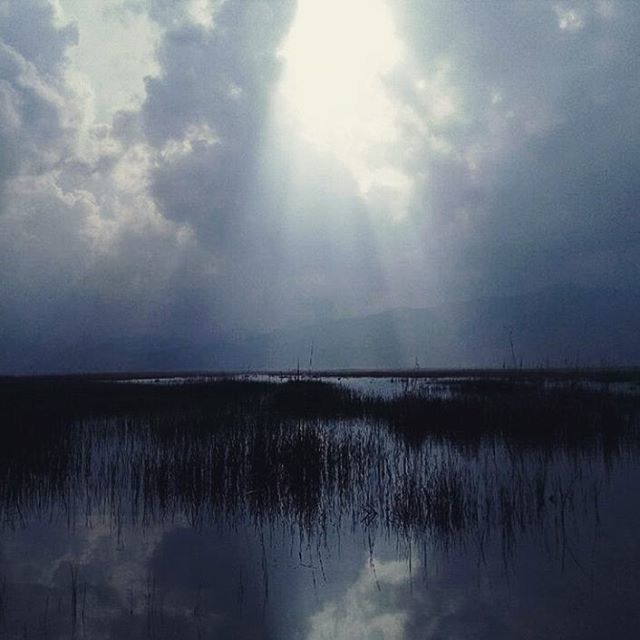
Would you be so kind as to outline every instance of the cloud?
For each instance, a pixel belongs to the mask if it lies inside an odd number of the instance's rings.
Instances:
[[[331,601],[310,618],[310,629],[306,640],[339,640],[355,638],[369,638],[373,640],[398,640],[406,638],[406,627],[409,617],[407,598],[409,591],[407,568],[406,564],[399,562],[375,562],[375,570],[367,563],[356,582],[348,588],[339,601]]]
[[[51,80],[15,48],[0,40],[0,127],[0,184],[4,184],[8,178],[24,173],[38,174],[52,169],[65,158],[69,149],[69,135],[70,117],[61,111],[65,101],[63,90],[55,80]]]
[[[274,98],[284,65],[277,53],[293,16],[295,2],[245,2],[226,2],[217,9],[213,30],[182,22],[168,30],[158,53],[162,74],[147,81],[147,98],[139,116],[145,136],[162,157],[151,174],[151,193],[162,214],[169,220],[190,226],[199,245],[214,256],[219,270],[211,285],[228,326],[242,327],[259,312],[263,328],[280,324],[290,319],[313,319],[332,314],[340,308],[356,309],[369,291],[378,287],[375,262],[364,222],[366,212],[355,182],[330,160],[303,143],[274,110]],[[280,136],[287,136],[290,144],[282,146]]]
[[[640,158],[634,144],[640,133],[637,113],[640,13],[633,5],[609,0],[527,3],[430,3],[408,0],[385,7],[403,53],[375,84],[385,115],[378,145],[374,130],[366,146],[367,171],[374,179],[365,195],[351,162],[309,140],[280,102],[286,59],[279,53],[297,13],[295,0],[119,0],[94,4],[110,26],[111,43],[75,0],[61,0],[62,12],[44,0],[0,3],[0,246],[3,329],[0,344],[6,363],[43,363],[44,341],[63,350],[80,339],[88,347],[118,339],[201,343],[221,335],[375,311],[391,306],[423,306],[487,294],[518,293],[557,281],[631,289],[637,280],[640,249],[637,176]],[[315,53],[336,65],[330,34],[315,43]],[[113,75],[112,59],[122,66],[124,53],[132,63]]]
[[[128,109],[136,110],[145,98],[144,78],[159,73],[155,59],[155,49],[162,34],[162,29],[140,5],[124,0],[59,0],[58,22],[68,24],[67,29],[75,28],[78,33],[77,42],[67,48],[64,78],[83,98],[83,110],[85,119],[108,125],[119,110]]]
[[[414,219],[423,236],[425,256],[445,273],[441,286],[467,296],[475,289],[502,291],[535,288],[552,278],[586,282],[586,264],[602,250],[618,248],[622,255],[639,231],[633,202],[637,196],[632,176],[638,169],[638,157],[633,146],[640,122],[630,107],[638,98],[637,78],[626,70],[637,67],[635,42],[640,26],[636,10],[624,4],[625,16],[610,9],[605,16],[599,3],[581,3],[579,11],[566,4],[484,4],[480,12],[467,2],[439,4],[426,13],[419,2],[405,2],[397,15],[414,56],[413,76],[396,78],[398,98],[406,103],[425,132],[415,169],[425,176],[422,199],[415,203]],[[411,79],[426,75],[426,100],[439,104],[443,91],[451,113],[439,123],[428,105],[421,106],[419,93],[410,86]],[[603,273],[598,285],[629,286],[632,280],[623,273],[613,281]],[[434,67],[445,70],[439,87],[431,88]],[[574,30],[571,38],[564,37],[567,30]]]
[[[558,19],[558,25],[561,30],[565,30],[571,32],[581,30],[585,25],[584,19],[579,11],[556,5],[554,8]]]
[[[2,20],[0,27],[0,37],[5,45],[16,51],[23,59],[27,60],[48,77],[54,77],[60,73],[65,63],[65,57],[68,47],[78,43],[78,32],[76,26],[72,24],[61,27],[56,26],[56,13],[52,4],[46,0],[26,0],[19,2],[11,1],[0,4],[0,13]]]
[[[197,247],[191,228],[163,217],[150,193],[151,171],[170,154],[149,145],[139,131],[135,116],[127,123],[127,114],[119,115],[114,125],[94,123],[76,84],[68,82],[66,53],[75,41],[76,27],[58,27],[53,9],[45,2],[30,4],[34,17],[33,33],[23,21],[26,3],[10,3],[5,9],[9,29],[0,31],[0,117],[2,121],[0,155],[0,239],[3,336],[0,347],[5,365],[14,370],[45,363],[71,348],[86,350],[119,337],[128,338],[171,333],[176,325],[184,332],[211,330],[212,302],[208,288],[216,266],[212,254]],[[132,138],[117,137],[127,125]],[[49,55],[44,60],[39,47],[48,45]]]
[[[169,29],[179,28],[189,25],[205,28],[210,28],[214,26],[216,14],[226,0],[182,0],[178,1],[164,0],[151,0],[148,4],[148,11],[150,16],[159,23]],[[132,0],[132,6],[139,6],[143,11],[146,7],[144,2],[136,2]]]

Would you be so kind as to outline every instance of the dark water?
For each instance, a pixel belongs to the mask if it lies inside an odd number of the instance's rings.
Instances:
[[[280,638],[284,639],[517,638],[636,638],[640,627],[640,468],[633,420],[614,437],[555,439],[543,443],[494,435],[479,438],[434,436],[408,438],[370,416],[308,416],[308,408],[256,428],[255,419],[265,411],[264,396],[236,397],[250,417],[240,422],[228,407],[211,418],[211,408],[179,419],[165,406],[160,414],[123,412],[65,418],[41,452],[36,444],[23,459],[3,461],[4,482],[0,497],[0,638]],[[202,415],[218,425],[202,427]]]

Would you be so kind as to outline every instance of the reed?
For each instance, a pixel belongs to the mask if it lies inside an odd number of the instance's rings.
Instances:
[[[69,524],[88,521],[97,513],[109,518],[119,533],[124,523],[143,524],[183,517],[197,527],[215,521],[251,521],[261,526],[282,518],[308,532],[320,532],[344,522],[413,534],[420,532],[449,540],[495,528],[510,535],[542,521],[551,512],[567,509],[574,481],[553,465],[557,457],[611,460],[637,447],[638,396],[520,379],[449,382],[438,395],[413,384],[397,397],[385,398],[360,394],[338,385],[303,379],[280,383],[225,380],[165,386],[76,378],[38,380],[15,380],[0,382],[0,410],[4,418],[0,436],[0,515],[2,526],[14,526],[29,519],[63,513]],[[77,583],[72,572],[72,621],[77,619]]]

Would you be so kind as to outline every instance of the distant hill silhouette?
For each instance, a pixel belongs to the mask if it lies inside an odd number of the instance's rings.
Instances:
[[[510,366],[567,365],[640,364],[640,294],[607,290],[592,290],[558,286],[525,295],[478,299],[441,307],[422,309],[397,309],[370,316],[339,320],[274,332],[254,341],[256,355],[264,348],[264,356],[255,364],[273,367],[294,367],[299,356],[303,367],[308,366],[310,341],[314,342],[314,368],[381,367],[414,367],[417,360],[421,367]]]
[[[201,344],[159,337],[127,338],[105,342],[83,343],[64,348],[51,346],[34,354],[25,353],[23,362],[3,361],[3,372],[60,371],[105,371],[295,369],[299,359],[301,369],[308,370],[311,341],[314,345],[313,368],[413,368],[417,362],[422,368],[526,366],[625,365],[640,365],[640,292],[577,288],[570,286],[556,286],[522,295],[476,299],[440,307],[416,309],[395,309],[373,315],[327,321],[315,324],[285,328],[269,333]]]

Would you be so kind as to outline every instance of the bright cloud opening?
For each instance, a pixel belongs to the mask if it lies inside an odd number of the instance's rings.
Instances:
[[[291,115],[292,122],[309,142],[332,154],[350,170],[366,198],[382,190],[405,195],[411,184],[392,157],[393,147],[400,139],[397,117],[397,107],[385,88],[385,76],[404,60],[404,45],[395,32],[392,14],[384,0],[300,0],[296,17],[280,52],[286,64],[280,90],[285,107]]]

